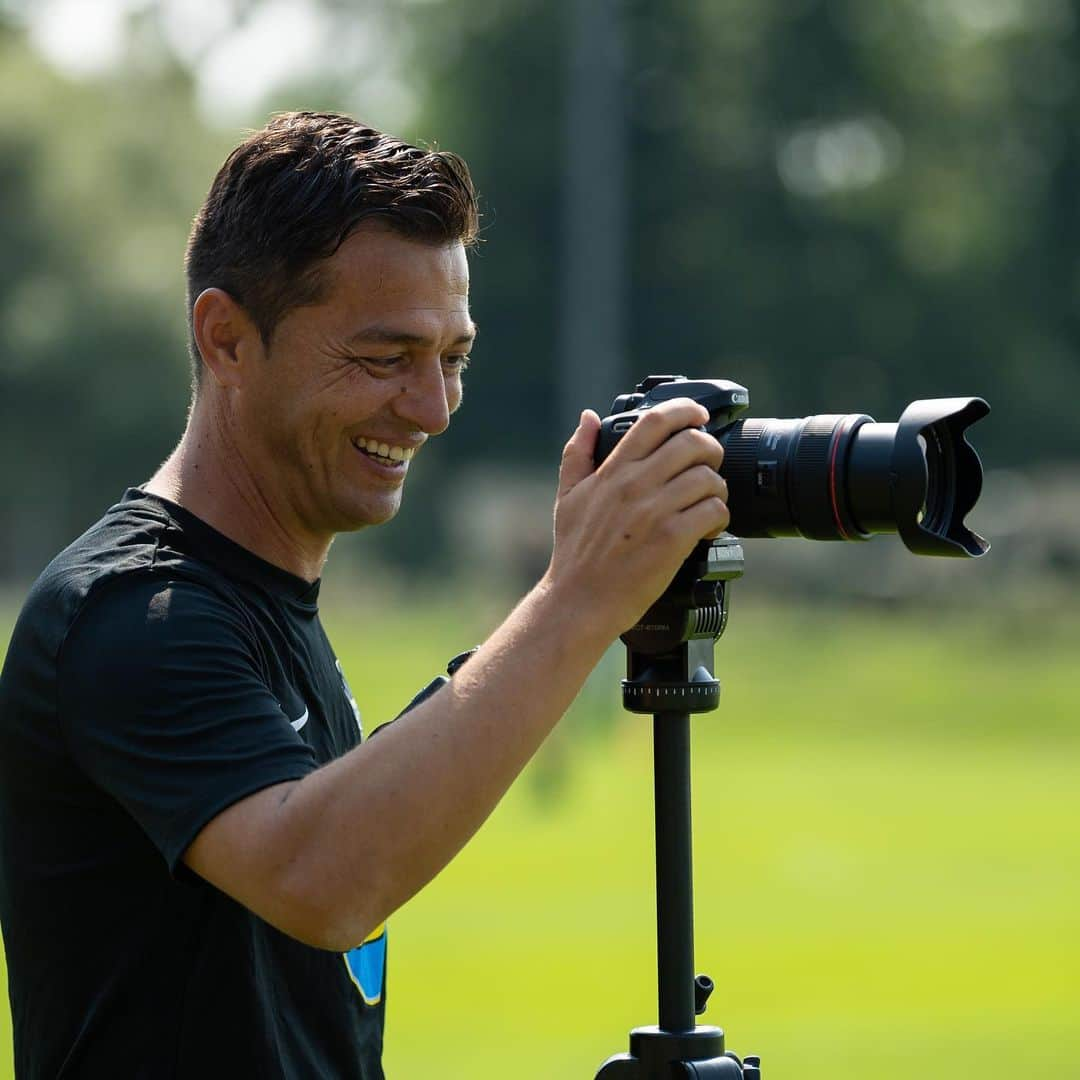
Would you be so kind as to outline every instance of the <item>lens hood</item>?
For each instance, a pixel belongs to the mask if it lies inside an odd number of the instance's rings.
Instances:
[[[963,521],[980,496],[983,476],[980,459],[964,435],[967,429],[991,411],[986,401],[978,397],[917,400],[906,408],[897,423],[890,472],[894,516],[901,538],[910,551],[921,555],[977,557],[986,553],[990,546],[986,540],[966,527]]]

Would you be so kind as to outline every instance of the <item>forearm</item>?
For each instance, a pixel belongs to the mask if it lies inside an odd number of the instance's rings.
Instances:
[[[663,402],[640,419],[598,470],[592,466],[599,417],[587,412],[565,449],[560,475],[552,559],[544,579],[445,687],[398,720],[389,730],[304,779],[262,790],[222,812],[203,829],[184,856],[191,868],[288,934],[325,948],[345,948],[355,944],[441,870],[481,824],[572,701],[589,672],[618,632],[633,624],[668,583],[695,543],[727,525],[726,488],[718,473],[723,451],[714,438],[689,428],[705,423],[709,413],[695,402]]]
[[[609,629],[588,624],[588,614],[545,579],[524,599],[502,625],[443,689],[354,751],[294,785],[281,805],[279,827],[286,849],[296,853],[287,863],[292,880],[283,887],[286,896],[310,887],[320,890],[319,917],[333,924],[328,937],[341,945],[353,944],[432,879],[476,831],[570,704],[613,636]]]

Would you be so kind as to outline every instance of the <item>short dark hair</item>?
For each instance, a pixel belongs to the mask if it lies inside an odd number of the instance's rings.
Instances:
[[[437,245],[459,242],[472,247],[479,229],[476,194],[466,163],[455,154],[413,146],[337,113],[291,112],[275,115],[264,128],[249,135],[226,159],[193,223],[185,258],[190,349],[195,387],[200,383],[202,364],[191,321],[193,303],[205,288],[220,287],[247,310],[267,346],[282,316],[295,307],[318,302],[327,284],[320,263],[331,256],[362,221],[377,219],[405,237]]]

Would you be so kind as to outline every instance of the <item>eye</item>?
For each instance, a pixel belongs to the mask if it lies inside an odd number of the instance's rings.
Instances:
[[[405,358],[401,354],[389,357],[380,357],[358,356],[349,358],[352,362],[360,363],[377,370],[391,370],[398,366]]]
[[[459,373],[463,372],[469,367],[470,361],[470,356],[466,354],[446,356],[443,360],[444,367],[454,373]]]

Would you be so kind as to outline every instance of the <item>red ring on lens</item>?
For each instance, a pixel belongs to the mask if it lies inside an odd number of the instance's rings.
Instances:
[[[828,470],[828,482],[830,499],[834,518],[834,523],[840,535],[845,540],[853,539],[843,525],[838,503],[836,477],[836,466],[839,448],[841,441],[852,421],[850,414],[840,422],[835,429],[831,446]]]

